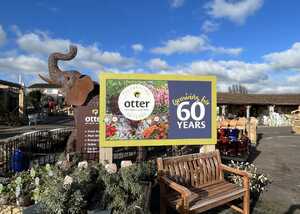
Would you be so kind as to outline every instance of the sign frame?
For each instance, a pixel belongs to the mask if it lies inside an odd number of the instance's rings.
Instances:
[[[109,73],[105,72],[100,74],[100,85],[99,108],[99,141],[100,147],[126,147],[149,146],[159,146],[182,145],[215,145],[217,140],[216,113],[217,104],[216,81],[217,81],[215,76],[209,76],[184,75],[180,74],[176,75],[172,74],[153,74],[121,73]],[[125,140],[106,140],[106,128],[105,124],[106,106],[106,81],[114,79],[119,80],[155,80],[178,81],[203,81],[211,83],[211,138],[187,139],[147,139],[131,140],[133,139]]]

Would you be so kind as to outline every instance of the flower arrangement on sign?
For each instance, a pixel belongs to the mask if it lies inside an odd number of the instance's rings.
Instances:
[[[111,140],[118,139],[166,139],[168,134],[168,125],[167,116],[163,115],[161,116],[151,116],[145,120],[139,121],[133,121],[125,118],[119,115],[120,116],[108,116],[106,119],[106,138]]]
[[[105,118],[106,130],[106,139],[110,140],[145,139],[166,139],[168,134],[168,128],[169,94],[167,81],[161,80],[153,80],[149,81],[139,80],[108,80],[107,83],[106,114]],[[154,100],[154,106],[153,110],[150,115],[143,119],[139,120],[135,120],[127,118],[122,114],[119,108],[118,103],[118,98],[123,89],[132,84],[139,84],[144,86],[149,89],[153,96]],[[136,108],[137,103],[133,103]]]
[[[145,139],[165,139],[167,138],[167,134],[168,124],[164,123],[158,123],[160,124],[155,124],[149,127],[144,130],[143,135]]]

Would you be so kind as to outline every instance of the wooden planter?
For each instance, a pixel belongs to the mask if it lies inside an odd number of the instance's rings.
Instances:
[[[300,108],[296,110],[291,112],[291,114],[292,118],[291,116],[292,131],[297,134],[300,134]]]

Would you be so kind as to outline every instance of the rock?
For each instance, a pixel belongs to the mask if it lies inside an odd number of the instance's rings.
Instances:
[[[121,160],[121,168],[132,166],[132,161],[127,160],[123,160],[122,162]]]
[[[113,174],[111,173],[116,173],[117,171],[117,165],[112,163],[113,164],[107,164],[105,165],[105,169],[108,173]]]
[[[78,168],[83,169],[87,169],[88,167],[88,162],[86,161],[82,161],[78,163]]]

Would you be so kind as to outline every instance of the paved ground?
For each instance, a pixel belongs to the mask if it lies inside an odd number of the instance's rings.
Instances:
[[[270,213],[287,213],[296,214],[300,213],[300,136],[291,133],[291,127],[285,127],[283,128],[259,128],[258,133],[262,137],[257,148],[259,154],[254,161],[258,168],[262,170],[271,177],[272,183],[270,186],[269,190],[262,195],[262,203],[258,204],[258,207],[264,208],[265,211],[270,210]]]
[[[49,116],[47,120],[44,121],[37,124],[38,125],[15,127],[10,127],[5,125],[0,125],[0,139],[3,139],[31,131],[47,129],[53,129],[57,128],[74,126],[74,122],[73,117],[65,116]]]

